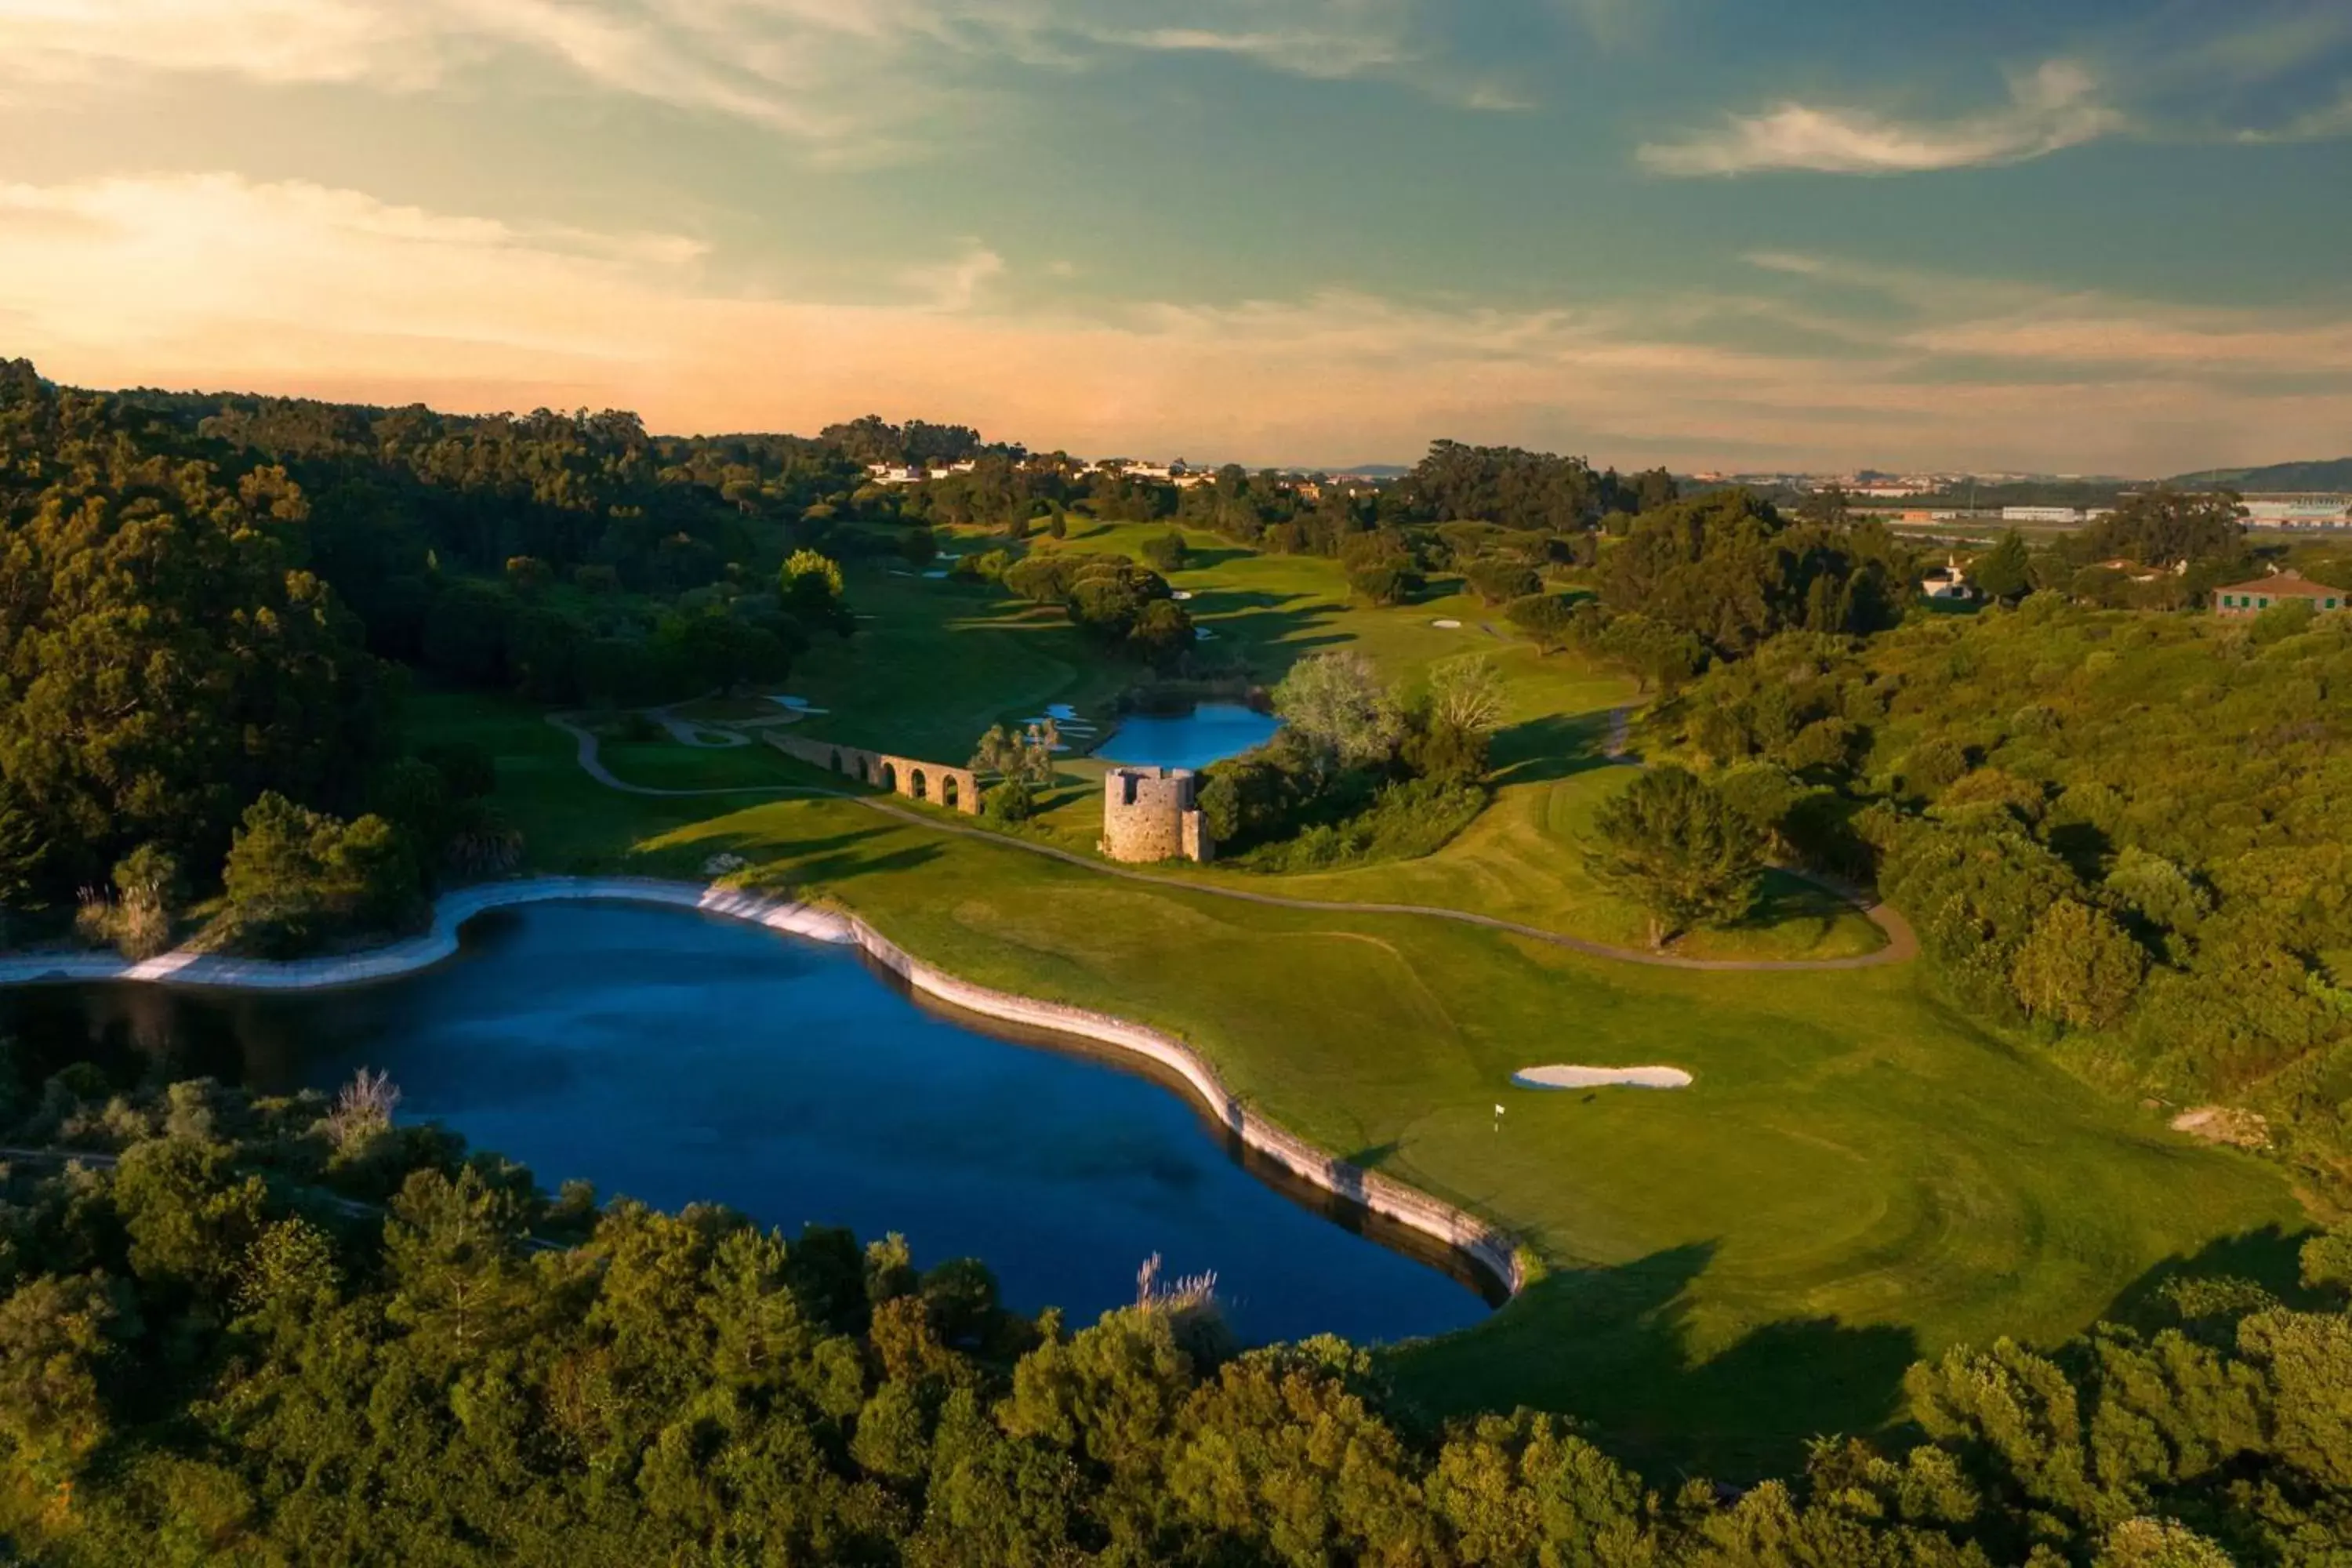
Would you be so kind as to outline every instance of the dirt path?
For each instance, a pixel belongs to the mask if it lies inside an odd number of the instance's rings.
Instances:
[[[1798,872],[1790,872],[1853,903],[1888,940],[1877,952],[1850,957],[1810,960],[1705,959],[1648,950],[1620,947],[1476,912],[1431,906],[1299,899],[1244,889],[1177,880],[981,828],[964,826],[898,806],[882,799],[816,785],[740,786],[705,790],[658,789],[630,784],[614,777],[599,759],[597,737],[561,714],[548,721],[577,738],[581,767],[602,784],[628,794],[666,797],[721,796],[751,794],[816,795],[848,800],[876,813],[935,832],[971,838],[1053,859],[1097,874],[1171,891],[1303,911],[1423,917],[1481,927],[1599,958],[1680,970],[1730,973],[1821,972],[1868,969],[1909,962],[1918,952],[1916,935],[1899,912],[1826,879]],[[1612,731],[1625,722],[1625,710],[1612,715]]]

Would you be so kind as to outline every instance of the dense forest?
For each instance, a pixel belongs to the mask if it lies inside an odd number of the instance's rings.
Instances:
[[[818,1229],[787,1238],[716,1207],[666,1215],[570,1187],[551,1202],[522,1172],[431,1130],[393,1125],[381,1087],[266,1101],[196,1081],[149,1100],[114,1099],[87,1066],[22,1089],[10,1068],[12,1140],[89,1147],[81,1163],[17,1163],[0,1177],[0,1553],[38,1563],[581,1564],[1290,1565],[1927,1568],[2209,1568],[2338,1564],[2352,1532],[2352,1234],[2309,1241],[2293,1301],[2248,1280],[2198,1279],[2158,1289],[2136,1316],[2045,1353],[2003,1342],[1915,1365],[1906,1381],[1918,1428],[1885,1444],[1824,1436],[1800,1474],[1740,1489],[1631,1472],[1559,1416],[1524,1411],[1438,1423],[1395,1399],[1365,1352],[1331,1340],[1237,1352],[1197,1292],[1145,1279],[1137,1306],[1083,1327],[1006,1311],[984,1267],[961,1259],[920,1268],[899,1241]]]
[[[2,362],[0,382],[0,904],[20,938],[70,914],[85,937],[143,954],[171,942],[183,907],[220,895],[213,937],[230,946],[277,952],[402,924],[441,873],[476,874],[512,864],[519,837],[491,807],[486,759],[406,745],[398,715],[412,676],[555,703],[656,701],[782,675],[813,637],[848,635],[839,569],[809,541],[871,550],[827,512],[866,479],[853,448],[957,454],[978,439],[956,428],[860,422],[818,437],[654,438],[622,413],[474,417],[241,396],[83,393],[46,384],[25,362]]]
[[[2344,745],[2352,691],[2352,625],[2291,607],[2246,622],[2101,611],[2044,591],[1971,618],[1917,619],[1864,642],[1793,629],[1700,679],[1653,712],[1649,728],[1659,748],[1704,762],[1782,850],[1825,868],[1874,880],[1916,925],[1944,984],[1972,1016],[2027,1029],[2082,1070],[2123,1089],[2189,1106],[2213,1100],[2266,1117],[2234,1123],[2245,1142],[2277,1142],[2328,1191],[2352,1192],[2352,775]]]

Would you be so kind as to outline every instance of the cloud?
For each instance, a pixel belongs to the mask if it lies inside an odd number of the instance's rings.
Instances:
[[[1157,53],[1216,53],[1307,78],[1336,79],[1386,74],[1423,84],[1433,96],[1467,101],[1444,70],[1405,72],[1426,53],[1416,31],[1424,0],[1198,0],[1175,25],[1160,0],[0,0],[0,88],[65,84],[120,88],[151,76],[197,73],[234,76],[267,84],[362,83],[404,92],[444,85],[510,61],[533,62],[574,83],[695,111],[746,120],[814,143],[873,137],[926,115],[944,121],[971,107],[971,85],[998,64],[1072,71]]]
[[[1003,257],[976,239],[967,239],[962,257],[944,264],[908,268],[901,272],[901,281],[939,311],[960,311],[972,309],[986,283],[1003,275],[1007,268]]]
[[[2246,143],[2277,143],[2324,141],[2352,136],[2352,83],[2346,83],[2336,100],[2304,112],[2276,126],[2241,131],[2236,139]]]
[[[1586,451],[1605,461],[1944,464],[2155,472],[2331,450],[2352,416],[2352,312],[2186,311],[2144,302],[1850,268],[1832,258],[1770,257],[1759,276],[1833,300],[1866,288],[1899,303],[1896,321],[1878,328],[1767,296],[1678,297],[1593,309],[1482,310],[1339,291],[1215,306],[1181,301],[1013,314],[989,285],[1012,265],[976,238],[939,266],[886,280],[875,300],[845,302],[730,294],[709,285],[703,247],[676,236],[532,227],[379,202],[359,192],[215,175],[0,185],[0,319],[46,374],[82,384],[188,384],[482,410],[578,405],[637,407],[660,430],[810,429],[868,407],[961,421],[1038,446],[1281,462],[1412,454],[1435,435]],[[1831,325],[1819,347],[1739,350],[1736,327],[1775,315]]]
[[[363,0],[16,0],[0,5],[0,79],[58,82],[96,80],[116,68],[232,74],[265,83],[344,82],[371,79],[405,87],[429,79],[438,68],[424,18],[432,0],[412,11]]]
[[[1641,163],[1654,172],[1675,176],[1733,175],[1761,171],[1801,170],[1843,174],[1910,173],[2021,162],[2125,129],[2126,116],[2099,100],[2098,84],[2085,68],[2071,61],[2053,60],[2011,84],[2010,102],[1999,109],[1948,121],[1906,121],[1862,110],[1812,107],[1791,100],[1754,116],[1731,116],[1720,129],[1675,142],[1643,144],[1636,153]]]
[[[2352,391],[2352,297],[2324,308],[2252,310],[2185,306],[2094,290],[2074,290],[1855,263],[1802,253],[1757,252],[1744,258],[1752,267],[1797,279],[1832,299],[1873,294],[1896,307],[1900,320],[1875,331],[1874,340],[1887,349],[1942,359],[1988,359],[2089,374],[2200,375],[2221,378],[2337,378]]]
[[[1756,113],[1727,115],[1717,127],[1639,146],[1636,160],[1654,173],[1685,177],[1791,170],[1854,174],[1904,174],[2020,163],[2122,132],[2162,141],[2261,142],[2318,140],[2352,134],[2352,82],[2329,82],[2336,98],[2311,108],[2315,80],[2352,45],[2352,8],[2338,0],[2242,0],[2212,17],[2189,7],[2167,7],[2081,38],[2069,53],[2011,79],[2006,103],[1952,118],[1911,118],[1870,106],[1785,100]]]

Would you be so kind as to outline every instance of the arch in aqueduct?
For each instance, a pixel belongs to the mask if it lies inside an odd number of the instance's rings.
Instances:
[[[786,735],[767,735],[770,743],[794,759],[859,782],[877,785],[907,798],[926,801],[974,816],[981,811],[981,794],[976,774],[969,769]]]

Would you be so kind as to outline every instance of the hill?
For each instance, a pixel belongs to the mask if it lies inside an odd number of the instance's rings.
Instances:
[[[2209,470],[2178,477],[2168,482],[2184,488],[2209,486],[2217,482],[2244,493],[2352,490],[2352,456],[2330,460],[2305,460],[2248,468]]]

